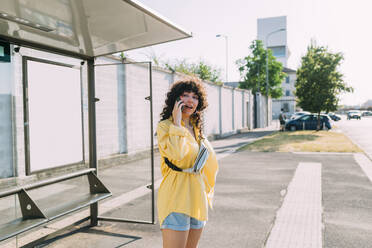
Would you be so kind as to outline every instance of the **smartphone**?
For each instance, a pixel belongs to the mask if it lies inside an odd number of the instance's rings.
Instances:
[[[181,100],[179,96],[176,100],[176,102],[179,102]],[[184,110],[184,106],[182,106],[181,108],[182,112]]]

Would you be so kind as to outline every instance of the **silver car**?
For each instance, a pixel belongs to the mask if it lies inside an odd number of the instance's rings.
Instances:
[[[361,119],[361,112],[356,110],[352,111],[348,111],[347,114],[347,120],[354,119],[362,120]]]

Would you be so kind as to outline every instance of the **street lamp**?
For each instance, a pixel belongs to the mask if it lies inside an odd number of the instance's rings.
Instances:
[[[226,82],[228,82],[228,36],[223,34],[217,34],[216,37],[224,37],[226,42]]]
[[[281,32],[287,30],[284,28],[282,28],[271,32],[267,34],[265,39],[266,53],[266,87],[267,105],[267,125],[269,125],[269,114],[268,107],[269,99],[268,101],[269,93],[269,82],[268,65],[268,40],[271,35],[275,33]]]

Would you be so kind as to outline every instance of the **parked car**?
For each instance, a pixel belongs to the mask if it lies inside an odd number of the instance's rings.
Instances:
[[[295,119],[289,120],[286,122],[285,126],[285,130],[295,131],[296,130],[317,130],[318,118],[317,114],[306,114],[304,115],[299,117]],[[331,126],[329,117],[325,115],[320,115],[320,121],[321,129],[327,129],[327,130],[332,128]]]
[[[354,119],[362,120],[361,119],[361,112],[358,110],[354,110],[352,111],[348,111],[347,114],[347,120]]]
[[[296,112],[290,117],[291,121],[292,119],[296,119],[301,116],[308,114],[310,114],[310,112],[304,111],[300,112]]]
[[[328,113],[328,115],[333,121],[337,121],[341,120],[341,116],[334,113]]]
[[[363,111],[362,114],[362,116],[372,116],[372,111]]]

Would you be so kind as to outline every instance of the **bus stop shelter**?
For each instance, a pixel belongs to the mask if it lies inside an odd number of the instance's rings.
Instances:
[[[96,107],[97,99],[95,90],[95,58],[116,53],[191,37],[191,34],[143,5],[139,2],[131,0],[73,0],[2,0],[0,8],[0,62],[9,62],[12,53],[11,46],[17,52],[23,47],[78,59],[86,63],[87,93],[88,133],[88,141],[87,148],[89,169],[79,171],[28,185],[18,185],[4,190],[0,188],[0,198],[17,194],[22,212],[22,217],[14,221],[0,225],[0,241],[8,239],[49,221],[84,207],[90,206],[90,220],[92,225],[96,225],[99,219],[98,212],[98,201],[110,196],[110,191],[100,181],[97,176]],[[90,196],[86,199],[54,212],[53,215],[45,214],[43,209],[39,208],[28,194],[27,191],[83,175],[88,175],[90,190]],[[23,90],[25,97],[24,117],[25,141],[25,164],[29,164],[30,157],[28,144],[29,134],[27,105],[28,93],[26,86]],[[145,99],[150,101],[151,129],[153,124],[152,115],[152,86],[151,65],[150,61],[149,66],[149,79],[150,95]],[[149,187],[152,191],[152,223],[154,223],[154,180],[152,171],[152,183]],[[42,59],[24,56],[24,65],[29,61],[36,61],[43,62]],[[23,66],[23,81],[27,84],[27,66]],[[128,221],[117,219],[105,219],[109,221]],[[32,172],[31,168],[27,165],[28,173]],[[153,140],[151,136],[151,148],[153,149]],[[153,152],[151,169],[153,169]]]

